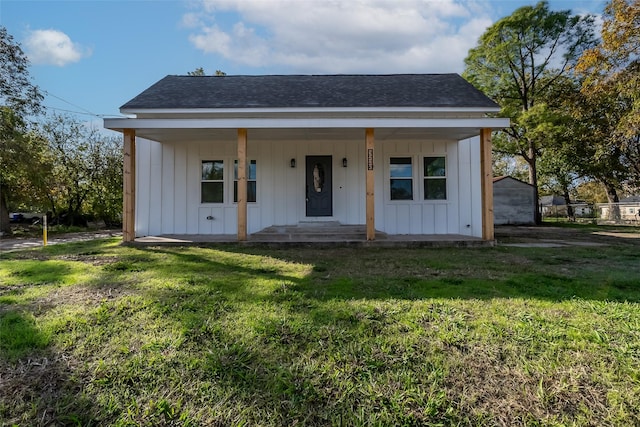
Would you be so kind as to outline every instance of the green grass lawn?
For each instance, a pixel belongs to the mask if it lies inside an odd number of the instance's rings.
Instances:
[[[227,245],[204,247],[130,247],[108,239],[0,254],[0,425],[347,425],[634,425],[640,418],[640,246],[636,244],[565,248],[402,249],[310,248],[266,249]]]

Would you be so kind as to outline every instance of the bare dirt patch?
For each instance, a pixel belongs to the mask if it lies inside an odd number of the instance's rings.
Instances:
[[[67,243],[89,241],[91,240],[123,236],[121,230],[96,230],[94,231],[87,231],[71,233],[49,235],[48,244],[52,245],[60,243]],[[0,239],[0,253],[24,249],[43,247],[42,235],[35,237],[30,237],[2,236]]]
[[[625,245],[636,245],[640,246],[640,234],[633,229],[614,229],[616,230],[591,228],[590,227],[580,228],[546,226],[495,226],[495,234],[498,244],[505,244],[509,245],[521,243],[533,246],[546,247],[580,246]]]
[[[60,306],[67,305],[73,305],[89,307],[95,307],[102,303],[124,297],[135,293],[132,289],[125,285],[114,283],[109,284],[95,285],[77,285],[58,288],[51,291],[47,295],[19,305],[7,304],[0,306],[0,314],[17,310],[27,310],[35,315],[39,315]],[[13,295],[22,293],[25,288],[34,286],[34,284],[21,284],[0,288],[0,296]]]
[[[458,403],[463,412],[472,413],[480,417],[490,415],[494,424],[503,426],[526,425],[533,420],[552,422],[567,416],[578,419],[587,407],[591,417],[602,420],[607,418],[607,390],[594,379],[594,374],[587,361],[545,372],[534,369],[528,373],[509,361],[514,355],[503,349],[488,348],[480,346],[468,349],[452,357],[459,362],[447,378],[447,388],[449,397]],[[448,350],[456,353],[456,348]]]
[[[52,258],[65,261],[72,261],[81,262],[97,266],[112,264],[118,261],[118,257],[112,256],[107,256],[89,255],[80,254],[76,255],[63,255]]]
[[[133,290],[123,285],[111,283],[113,284],[93,285],[78,285],[61,288],[54,290],[46,296],[33,301],[32,305],[41,309],[46,307],[50,308],[63,305],[72,305],[93,306],[98,305],[106,301],[114,300],[129,295],[133,294]]]
[[[39,420],[38,425],[46,426],[53,425],[69,425],[74,424],[74,414],[85,419],[91,412],[91,403],[81,398],[81,384],[72,378],[77,364],[71,359],[62,354],[29,357],[12,363],[0,359],[0,395],[2,402],[0,406],[0,418],[9,425],[21,425],[27,415],[31,420]]]

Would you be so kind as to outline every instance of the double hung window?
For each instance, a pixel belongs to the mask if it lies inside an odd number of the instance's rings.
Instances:
[[[422,200],[447,200],[447,183],[446,160],[445,156],[426,156],[421,158],[423,165],[422,171],[415,171],[413,165],[414,157],[391,157],[389,160],[389,172],[390,200],[414,200],[414,179],[422,179],[423,188],[416,191],[423,192]]]
[[[247,165],[246,173],[247,179],[247,202],[256,202],[257,198],[257,169],[256,160],[250,160]],[[234,202],[238,202],[238,162],[236,159],[234,162]]]
[[[201,165],[201,203],[224,203],[224,160],[204,160]]]
[[[444,200],[447,198],[446,187],[446,164],[444,155],[439,157],[424,157],[424,200]]]
[[[225,203],[225,188],[229,191],[228,185],[230,176],[225,175],[225,160],[203,160],[201,163],[201,203]],[[247,178],[247,202],[256,202],[257,198],[257,171],[256,160],[249,160],[247,166],[246,172]],[[233,171],[233,202],[237,202],[238,198],[238,161],[234,160]]]
[[[413,174],[412,157],[390,157],[390,200],[413,200]]]

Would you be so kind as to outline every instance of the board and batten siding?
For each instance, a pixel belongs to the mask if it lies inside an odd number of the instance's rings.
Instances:
[[[390,234],[457,234],[481,236],[481,203],[479,159],[479,137],[459,141],[375,141],[375,209],[376,229]],[[253,140],[249,137],[246,157],[257,162],[257,203],[248,203],[247,221],[248,233],[254,233],[273,225],[290,225],[305,221],[338,221],[343,224],[365,224],[365,176],[366,164],[364,140],[290,141],[275,141]],[[163,143],[137,138],[137,163],[136,236],[171,234],[237,234],[237,210],[233,198],[233,163],[237,155],[236,141],[215,144],[203,142]],[[305,157],[311,155],[331,155],[333,159],[333,217],[306,218],[305,205]],[[421,201],[423,177],[420,170],[424,156],[446,156],[447,182],[447,201]],[[414,201],[391,201],[389,193],[389,157],[412,157],[414,164]],[[200,202],[201,164],[202,160],[224,160],[225,202],[221,204]],[[296,168],[290,168],[291,158],[296,159]],[[348,166],[342,167],[342,158],[347,158]]]
[[[376,228],[389,234],[460,234],[481,237],[481,204],[479,159],[480,153],[479,138],[471,138],[460,141],[445,141],[385,142],[382,146],[382,160],[378,154],[378,161],[384,161],[384,173],[376,173]],[[390,201],[389,164],[391,157],[411,157],[413,166],[413,186],[414,200]],[[423,200],[423,157],[436,157],[444,155],[446,164],[447,200]],[[383,195],[379,198],[379,189],[383,189]]]

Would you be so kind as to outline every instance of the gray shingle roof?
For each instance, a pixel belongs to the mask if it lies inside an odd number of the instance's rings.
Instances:
[[[562,206],[566,205],[566,201],[565,201],[564,197],[553,195],[548,195],[546,196],[542,196],[539,198],[539,202],[541,206]]]
[[[410,107],[497,108],[496,104],[457,74],[400,74],[396,75],[275,75],[253,76],[167,76],[156,83],[122,106],[122,110],[157,109],[291,108]]]

